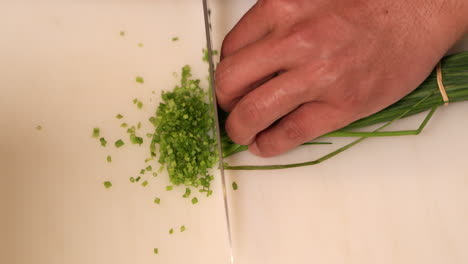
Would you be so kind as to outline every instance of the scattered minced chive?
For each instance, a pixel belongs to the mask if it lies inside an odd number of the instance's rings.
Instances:
[[[40,125],[36,126],[36,130],[40,131],[41,129],[42,131],[42,127],[43,126]]]
[[[149,163],[148,162],[153,160],[153,157],[151,157],[146,159],[145,158],[145,163]]]
[[[123,117],[123,115],[119,114],[117,115],[116,116],[117,119],[122,119]]]
[[[144,183],[143,181],[141,185],[144,187],[146,187],[148,185],[148,181],[144,181]]]
[[[186,229],[186,228],[183,224],[180,228],[180,232],[184,232]]]
[[[156,204],[160,204],[161,200],[159,197],[158,197],[154,199],[154,203]]]
[[[166,191],[170,191],[173,190],[173,186],[166,186]]]
[[[154,254],[158,255],[159,253],[159,249],[158,248],[154,248]]]
[[[193,198],[192,199],[192,204],[197,204],[198,203],[198,199],[199,198],[195,197]]]
[[[108,142],[104,139],[106,138],[100,138],[100,140],[101,146],[106,147],[107,143]]]
[[[105,188],[108,189],[112,187],[112,183],[110,181],[106,181],[103,183]]]
[[[125,36],[126,32],[125,34],[125,31],[120,31],[120,36]]]
[[[148,166],[144,169],[147,171],[152,171],[153,167],[152,169],[152,166]]]
[[[236,182],[233,182],[232,185],[233,190],[237,190],[238,188],[238,186]]]
[[[139,182],[141,178],[139,175],[135,180],[135,182]]]
[[[156,91],[154,90],[153,89],[152,94],[156,94]]]
[[[169,234],[173,234],[174,232],[173,228],[172,227],[169,231]]]
[[[140,172],[141,175],[144,175],[145,173],[145,169],[141,169]]]
[[[179,39],[179,37],[173,37],[171,40],[174,42],[178,41]]]
[[[94,128],[93,130],[92,137],[97,138],[99,137],[100,133],[100,129],[98,128]]]
[[[138,43],[138,46],[141,48],[145,47],[144,46],[144,44],[142,43]]]
[[[133,101],[134,104],[137,104],[138,103],[138,99],[136,98],[134,98]]]
[[[153,138],[153,134],[152,133],[148,133],[145,135],[149,138]]]
[[[135,178],[134,177],[130,177],[130,182],[134,183],[135,182]]]
[[[128,127],[128,124],[127,123],[123,123],[122,122],[121,127],[126,128]]]
[[[143,104],[140,100],[137,104],[137,106],[140,110],[141,108],[142,110]]]
[[[153,175],[153,177],[157,177],[158,175],[158,173],[154,172]]]
[[[140,76],[137,76],[135,79],[137,83],[139,83],[143,84],[144,82],[144,78]]]
[[[139,137],[134,134],[130,134],[130,140],[132,144],[136,144],[140,145],[143,144],[143,138],[141,137]]]
[[[208,51],[207,49],[203,49],[203,53],[204,55],[202,59],[203,61],[208,62],[209,60],[209,56]],[[213,50],[212,53],[213,57],[214,56],[218,55],[218,51],[217,50]]]
[[[141,127],[141,122],[138,122],[137,127],[137,129],[140,129]]]
[[[186,198],[188,198],[191,194],[191,189],[190,188],[186,188],[184,195],[181,197]]]
[[[120,139],[115,142],[115,146],[118,148],[122,147],[125,143]]]
[[[112,158],[109,154],[107,157],[107,162],[110,163],[112,162]]]

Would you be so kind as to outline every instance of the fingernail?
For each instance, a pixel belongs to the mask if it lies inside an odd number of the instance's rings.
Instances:
[[[253,154],[257,156],[260,156],[261,154],[256,142],[255,140],[254,142],[249,145],[249,151]]]

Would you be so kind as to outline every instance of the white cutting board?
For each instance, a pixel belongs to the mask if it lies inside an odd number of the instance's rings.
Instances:
[[[171,74],[185,64],[193,65],[194,75],[204,80],[207,70],[201,59],[201,50],[205,42],[200,1],[189,0],[90,1],[15,1],[0,2],[0,23],[3,27],[0,40],[0,263],[28,264],[121,263],[227,263],[226,232],[220,191],[195,206],[180,197],[183,190],[165,191],[168,180],[162,175],[152,180],[146,189],[127,181],[146,166],[147,148],[127,145],[118,150],[112,147],[112,141],[125,135],[119,127],[120,122],[136,123],[142,120],[144,132],[152,129],[146,121],[157,105],[160,91],[172,88],[178,81]],[[369,139],[331,160],[317,166],[280,171],[228,172],[229,184],[233,179],[239,184],[239,191],[229,192],[236,263],[370,263],[468,263],[468,168],[466,164],[468,144],[468,103],[458,103],[439,110],[422,135],[415,137]],[[223,37],[254,1],[219,0],[214,8],[215,44],[219,47]],[[228,160],[233,163],[282,163],[312,159],[331,150],[334,146],[299,148],[278,158],[263,160],[244,153]],[[111,145],[104,149],[89,136],[94,126],[99,126]],[[394,129],[415,127],[423,116],[415,116],[395,125]],[[143,110],[137,110],[131,101],[136,97],[144,102]],[[101,183],[110,179],[114,186],[109,190],[104,189]],[[138,85],[134,80],[137,75],[145,77],[145,85]],[[123,122],[113,118],[118,112],[126,116]],[[163,202],[158,206],[152,203],[157,195]],[[113,162],[107,165],[105,157],[112,154]],[[188,227],[184,233],[177,232],[180,225]],[[169,236],[168,229],[176,228],[175,234]],[[153,255],[153,247],[159,248],[159,255]],[[181,38],[177,43],[170,40],[175,36]],[[127,34],[123,37],[118,34],[122,29]],[[218,178],[213,185],[219,190]],[[34,129],[42,124],[42,132]]]

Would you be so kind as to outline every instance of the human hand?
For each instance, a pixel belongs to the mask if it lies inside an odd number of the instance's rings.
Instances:
[[[428,75],[439,60],[456,40],[468,32],[468,2],[464,0],[429,1],[425,0],[366,0],[341,1],[337,0],[259,0],[228,35],[224,40],[220,63],[217,68],[216,75],[218,103],[225,110],[231,112],[226,122],[226,131],[233,141],[242,145],[249,145],[249,150],[256,155],[268,157],[283,153],[297,146],[378,111],[395,102],[416,88]]]

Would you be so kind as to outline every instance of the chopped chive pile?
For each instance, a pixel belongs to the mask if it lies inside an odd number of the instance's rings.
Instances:
[[[108,163],[111,163],[112,162],[112,158],[109,154],[106,159]]]
[[[170,191],[173,190],[173,186],[166,186],[166,191]]]
[[[116,117],[118,119],[122,119],[123,117],[123,115],[119,114],[117,114]]]
[[[140,76],[137,76],[135,79],[136,82],[139,83],[143,84],[144,82],[144,78]]]
[[[237,190],[238,188],[238,184],[235,182],[233,182],[232,185],[233,190]]]
[[[154,252],[155,255],[158,255],[159,253],[159,249],[158,248],[154,248],[153,252]]]
[[[97,138],[99,138],[100,134],[100,129],[98,128],[94,128],[93,130],[92,137]]]
[[[112,183],[109,181],[105,181],[103,184],[106,189],[108,189],[112,187]]]
[[[155,145],[159,143],[159,163],[167,169],[172,184],[198,188],[203,192],[210,194],[210,184],[214,177],[207,171],[214,166],[217,160],[216,148],[216,143],[211,133],[214,124],[212,107],[209,103],[209,95],[205,90],[200,87],[200,80],[191,80],[191,70],[189,66],[183,66],[180,83],[172,92],[162,92],[162,101],[156,112],[156,116],[150,118],[150,122],[154,125],[155,129],[150,148],[151,154],[156,151]]]
[[[125,143],[120,139],[115,142],[115,147],[119,148],[123,146]]]
[[[198,199],[199,198],[195,197],[194,198],[193,197],[191,201],[192,203],[193,204],[197,204],[198,203]]]
[[[102,137],[100,139],[101,146],[106,147],[107,143],[106,139]]]
[[[160,204],[161,200],[161,199],[157,197],[157,198],[154,199],[154,203],[156,204]]]
[[[183,198],[188,198],[191,194],[191,189],[190,188],[186,188],[185,192],[183,196]]]
[[[144,181],[144,183],[143,181],[141,185],[144,187],[146,187],[148,185],[148,181]]]
[[[184,232],[186,229],[186,228],[183,224],[180,228],[180,232]]]

